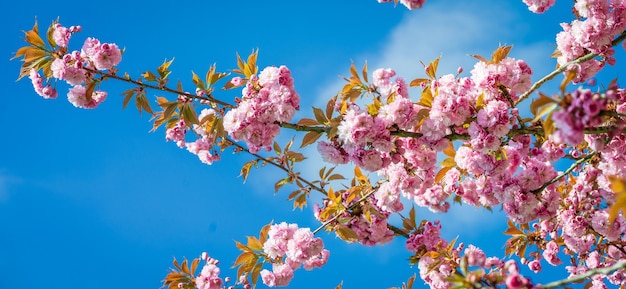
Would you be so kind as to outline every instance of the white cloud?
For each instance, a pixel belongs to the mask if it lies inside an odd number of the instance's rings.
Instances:
[[[478,54],[487,57],[501,44],[515,44],[510,56],[524,59],[533,68],[535,75],[533,79],[537,79],[554,68],[554,61],[547,59],[555,47],[550,38],[530,43],[521,41],[521,34],[529,30],[524,21],[506,3],[488,4],[464,1],[453,4],[444,1],[427,5],[423,10],[408,13],[398,26],[391,31],[379,51],[364,51],[362,56],[355,57],[355,64],[358,68],[366,59],[370,72],[379,67],[385,68],[389,67],[395,69],[398,76],[403,77],[408,81],[417,77],[425,77],[420,60],[426,63],[442,55],[437,75],[454,74],[460,65],[467,74],[477,60],[469,54]],[[478,231],[478,225],[483,229],[494,229],[491,220],[495,217],[502,219],[502,213],[492,213],[466,205],[460,206],[454,205],[447,214],[433,214],[424,209],[418,214],[423,218],[441,220],[445,231],[466,234]],[[345,83],[339,79],[321,88],[315,106],[324,108],[329,95],[335,95]],[[313,144],[306,151],[311,158],[307,164],[308,171],[303,172],[305,176],[316,176],[318,168],[327,165],[319,159],[313,159],[317,155]],[[351,166],[339,170],[347,176],[351,174]],[[347,67],[340,67],[339,71],[347,71]]]
[[[13,176],[12,176],[1,170],[0,171],[0,203],[3,203],[9,200],[9,184],[19,182],[19,179]]]

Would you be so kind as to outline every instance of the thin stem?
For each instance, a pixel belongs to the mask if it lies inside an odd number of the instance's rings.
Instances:
[[[602,268],[590,270],[582,274],[569,278],[557,281],[552,282],[544,285],[541,285],[540,288],[547,289],[559,287],[570,284],[583,281],[590,277],[601,274],[602,275],[607,275],[611,273],[620,269],[626,269],[626,262],[621,262],[609,267]]]
[[[588,53],[561,66],[545,76],[533,84],[530,89],[521,95],[519,99],[515,104],[516,107],[520,103],[527,98],[544,84],[569,68],[568,66],[582,63],[590,60],[600,55],[595,53]],[[626,38],[626,29],[618,37],[612,41],[611,46],[616,46]]]
[[[575,162],[565,171],[553,179],[547,182],[538,189],[531,191],[531,193],[536,194],[540,193],[542,191],[550,185],[555,183],[570,173],[576,168],[583,163],[595,156],[596,152],[591,152],[593,153],[590,153],[584,157],[579,159]]]
[[[249,154],[262,161],[270,164],[282,170],[291,175],[292,173],[290,170],[281,165],[262,156],[258,154],[250,152],[248,149],[239,144],[233,140],[229,138],[227,138],[227,140],[240,150],[244,151]],[[308,186],[315,190],[321,192],[323,195],[327,195],[326,191],[305,179],[298,175],[296,175],[296,178],[307,185]]]
[[[171,93],[185,96],[190,98],[204,100],[216,103],[228,108],[234,108],[235,106],[226,102],[217,99],[210,95],[205,96],[207,97],[200,96],[185,92],[183,92],[169,88],[165,86],[159,86],[145,83],[128,78],[119,76],[115,74],[110,74],[106,73],[96,70],[88,68],[83,68],[84,70],[107,78],[111,78],[122,81],[134,84],[141,87],[146,88],[163,91]]]

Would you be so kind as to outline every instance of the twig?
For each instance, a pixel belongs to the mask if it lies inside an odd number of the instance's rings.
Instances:
[[[521,95],[519,99],[515,104],[516,106],[531,95],[534,92],[542,86],[543,84],[552,79],[569,68],[570,65],[579,64],[590,60],[600,55],[595,53],[588,53],[561,66],[533,84],[530,89]],[[611,46],[615,46],[621,42],[626,38],[626,29],[618,37],[612,41]]]
[[[574,276],[570,278],[552,282],[544,285],[540,285],[538,288],[547,289],[564,286],[565,285],[582,281],[590,277],[601,274],[603,275],[607,275],[611,273],[620,269],[626,269],[626,262],[622,262],[609,267],[602,268],[590,270],[582,274]]]
[[[233,140],[229,138],[226,139],[236,147],[262,161],[270,164],[290,174],[293,173],[288,170],[288,169],[283,166],[268,159],[258,154],[250,152],[248,149],[239,144]],[[296,178],[304,183],[308,186],[315,190],[320,192],[325,195],[327,195],[326,191],[298,175],[297,174]]]
[[[183,95],[190,98],[204,100],[214,102],[228,108],[234,108],[235,106],[226,102],[217,99],[209,95],[205,97],[199,96],[193,94],[172,89],[165,86],[161,87],[156,85],[148,84],[124,77],[121,77],[115,74],[106,73],[88,68],[82,68],[88,72],[100,75],[106,78],[112,78],[118,80],[123,81],[137,85],[141,87],[168,92],[174,94]]]
[[[575,162],[565,171],[553,179],[547,182],[538,189],[531,191],[531,193],[535,194],[539,193],[550,185],[555,183],[570,173],[577,167],[588,160],[595,156],[596,152],[592,152],[590,153],[584,157],[579,159]]]

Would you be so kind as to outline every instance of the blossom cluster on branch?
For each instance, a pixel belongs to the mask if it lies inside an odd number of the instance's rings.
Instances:
[[[539,286],[520,273],[521,264],[538,274],[545,265],[559,266],[565,263],[561,256],[568,256],[570,280],[587,279],[590,288],[607,288],[607,283],[626,287],[626,220],[623,215],[626,209],[626,92],[615,80],[603,88],[567,87],[587,81],[607,64],[616,65],[614,48],[626,39],[626,0],[576,0],[573,9],[575,18],[556,37],[558,69],[533,83],[531,67],[524,60],[508,57],[511,46],[499,46],[490,58],[475,56],[477,61],[469,75],[437,74],[439,58],[423,66],[426,76],[407,81],[390,68],[378,68],[370,74],[366,65],[359,72],[353,63],[343,89],[322,108],[313,108],[313,117],[290,123],[301,103],[290,71],[286,66],[257,68],[257,51],[244,60],[237,54],[237,67],[221,89],[241,89],[241,96],[232,103],[218,97],[217,83],[231,74],[209,69],[204,79],[192,73],[195,93],[167,86],[171,60],[137,78],[117,73],[122,51],[116,45],[88,37],[80,50],[68,50],[72,34],[81,31],[80,26],[64,27],[55,20],[47,30],[47,45],[40,36],[37,25],[25,35],[28,44],[15,54],[24,61],[19,78],[29,76],[36,93],[45,98],[56,98],[55,80],[69,83],[68,99],[75,107],[94,108],[107,98],[107,92],[97,89],[107,80],[123,81],[134,87],[122,93],[124,107],[134,98],[138,110],[154,116],[154,130],[164,124],[166,139],[198,156],[203,163],[213,164],[227,148],[253,157],[240,171],[245,180],[253,167],[271,165],[279,168],[288,175],[275,183],[276,192],[288,184],[296,188],[288,197],[299,209],[306,205],[312,192],[320,193],[322,201],[313,205],[315,217],[322,225],[315,230],[288,223],[267,224],[257,237],[247,236],[247,243],[235,243],[242,252],[233,264],[238,267],[236,287],[250,288],[260,279],[268,286],[287,286],[300,266],[308,270],[326,265],[329,254],[321,239],[313,236],[321,230],[333,232],[341,239],[369,246],[387,243],[397,237],[405,237],[410,264],[417,264],[420,278],[432,288],[553,288],[572,281],[565,280]],[[445,214],[454,202],[489,209],[501,207],[508,219],[506,258],[487,257],[480,248],[440,237],[441,223],[435,220],[418,220],[413,208],[404,216],[406,202]],[[174,261],[174,268],[163,283],[170,288],[228,288],[216,261],[204,255],[191,263]],[[282,148],[275,140],[282,128],[302,132],[301,147],[317,143],[318,154],[331,168],[322,167],[318,177],[302,177],[296,166],[306,158],[291,148],[293,140]],[[558,74],[564,77],[559,94],[538,93],[529,106],[533,117],[521,115],[520,104]],[[524,1],[532,12],[542,13],[554,4],[554,0]],[[176,99],[157,97],[157,109],[147,100],[146,89],[174,94]],[[333,172],[335,165],[355,165],[351,179]],[[396,1],[413,10],[421,7],[425,1]],[[556,160],[568,159],[572,166],[562,171],[555,167]],[[399,214],[402,223],[394,225],[390,217]],[[201,259],[206,263],[199,274],[194,273]],[[378,175],[375,182],[362,171]],[[422,92],[412,96],[409,87]]]

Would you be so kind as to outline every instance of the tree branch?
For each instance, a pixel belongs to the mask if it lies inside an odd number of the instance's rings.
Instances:
[[[600,55],[601,54],[588,53],[561,66],[542,78],[538,81],[533,84],[530,89],[521,95],[519,99],[515,104],[516,107],[520,103],[527,98],[544,84],[566,70],[567,70],[570,65],[579,64],[590,60]],[[612,41],[611,46],[616,46],[626,38],[626,29],[618,37]]]
[[[119,76],[115,74],[111,74],[88,68],[83,68],[84,70],[101,76],[107,78],[111,78],[122,81],[134,84],[143,88],[146,88],[163,91],[171,93],[185,96],[193,99],[197,99],[204,100],[217,103],[225,107],[229,108],[233,108],[237,106],[235,106],[226,102],[217,99],[210,95],[204,97],[193,94],[172,89],[165,86],[161,87],[156,85],[148,84],[128,78]]]
[[[539,286],[539,288],[546,289],[560,287],[565,285],[582,281],[590,277],[601,274],[603,275],[607,275],[611,273],[620,269],[626,269],[626,262],[622,262],[609,267],[601,268],[590,270],[585,273],[561,280],[552,282],[544,285]]]
[[[538,189],[531,191],[531,193],[536,194],[540,193],[542,191],[550,185],[555,183],[570,173],[577,167],[588,160],[595,156],[596,152],[592,152],[587,155],[586,156],[579,159],[575,162],[565,171],[553,179],[547,182]]]
[[[249,150],[233,140],[229,138],[227,138],[228,141],[234,145],[232,146],[234,146],[243,151],[264,162],[268,163],[284,171],[289,174],[293,173],[283,166],[268,159],[260,155],[255,153],[251,153]],[[308,186],[315,190],[320,192],[324,195],[327,195],[326,191],[305,179],[298,175],[297,174],[296,178],[307,185]]]

